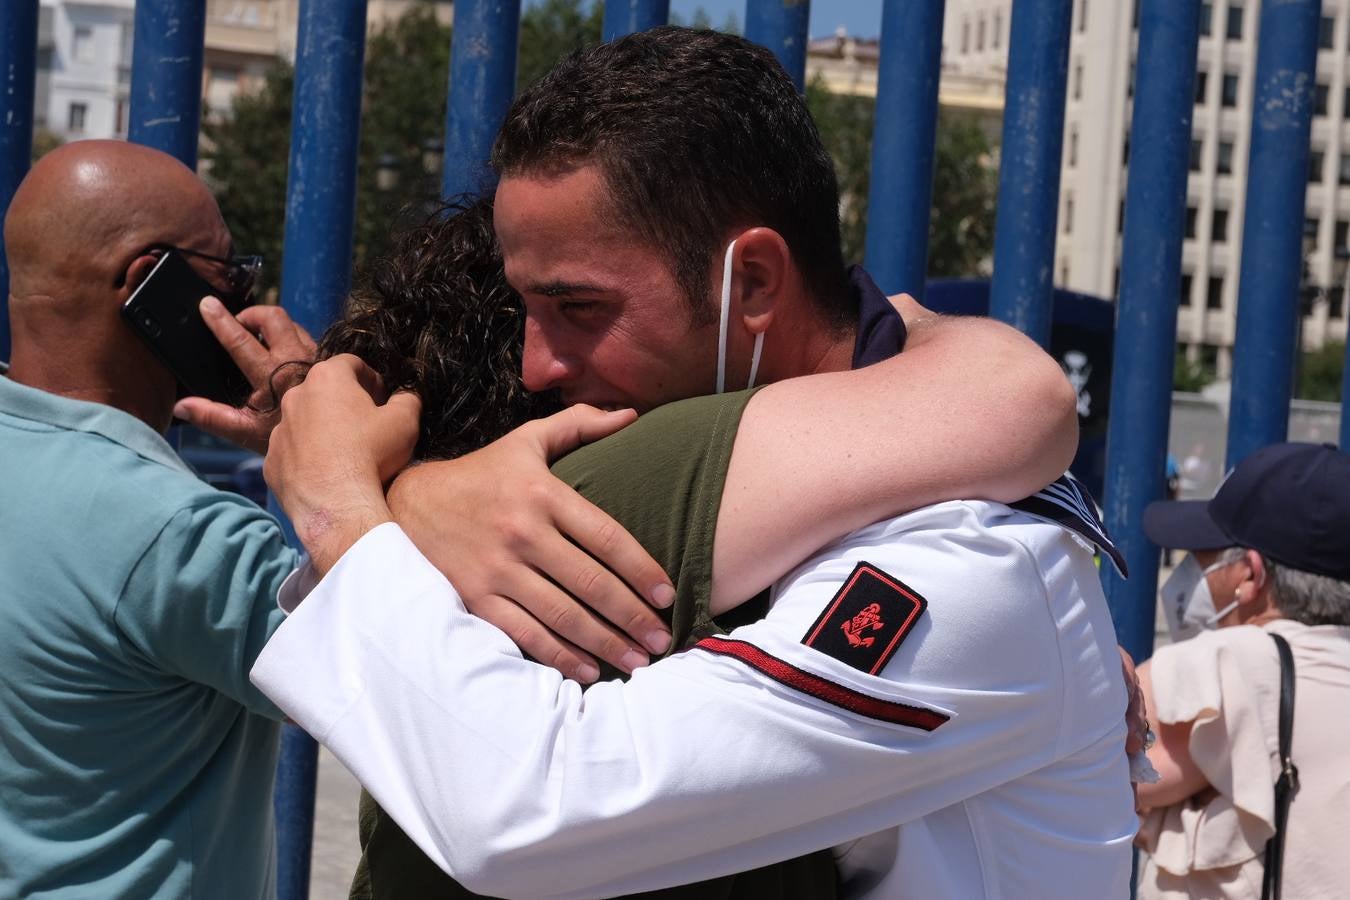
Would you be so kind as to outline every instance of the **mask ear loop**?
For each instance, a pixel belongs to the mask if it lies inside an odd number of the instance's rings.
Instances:
[[[756,336],[753,348],[751,365],[747,390],[755,386],[757,371],[759,366],[765,333],[760,331]]]
[[[726,347],[729,321],[732,268],[732,256],[736,241],[733,239],[728,246],[725,256],[723,280],[722,281],[716,388],[716,394],[722,394],[725,388]],[[757,344],[755,359],[752,365],[752,384],[754,376],[753,371],[758,361],[758,346]]]

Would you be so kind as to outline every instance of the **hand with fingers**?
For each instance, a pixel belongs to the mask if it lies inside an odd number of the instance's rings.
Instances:
[[[410,459],[418,436],[421,403],[415,394],[400,391],[386,400],[378,375],[355,356],[344,354],[314,365],[302,383],[288,391],[281,401],[281,420],[272,435],[264,467],[265,479],[291,521],[316,570],[323,575],[366,531],[393,518],[385,501],[384,487]]]
[[[606,413],[587,406],[575,406],[554,416],[524,425],[489,446],[454,460],[424,463],[402,472],[389,491],[389,505],[397,521],[426,557],[452,582],[469,610],[504,631],[525,654],[584,684],[598,679],[597,657],[628,673],[669,648],[670,632],[652,607],[664,608],[674,600],[674,590],[666,573],[618,523],[550,473],[549,462],[581,444],[604,437],[636,419],[632,410]]]
[[[280,397],[302,379],[315,354],[315,342],[305,329],[293,321],[283,308],[276,306],[253,306],[245,308],[236,318],[213,296],[201,300],[200,308],[204,321],[244,374],[253,390],[245,407],[235,407],[201,397],[184,398],[173,408],[175,416],[205,431],[260,453],[266,453],[270,434],[280,418]]]

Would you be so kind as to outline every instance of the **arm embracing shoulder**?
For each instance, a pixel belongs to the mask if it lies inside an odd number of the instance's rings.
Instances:
[[[906,297],[898,301],[911,330],[904,353],[868,368],[792,379],[765,387],[751,400],[740,423],[719,514],[714,557],[714,611],[720,611],[761,590],[817,548],[871,522],[948,499],[980,498],[1008,502],[1030,495],[1065,472],[1078,444],[1075,394],[1053,359],[1014,329],[989,319],[934,316]]]

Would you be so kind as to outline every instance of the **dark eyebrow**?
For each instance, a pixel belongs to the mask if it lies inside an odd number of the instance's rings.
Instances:
[[[588,294],[603,293],[606,289],[594,284],[558,281],[554,281],[529,285],[525,293],[537,294],[550,297],[564,297],[579,294]]]

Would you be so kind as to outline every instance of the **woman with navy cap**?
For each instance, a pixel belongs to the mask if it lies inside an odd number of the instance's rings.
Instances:
[[[1236,468],[1211,501],[1159,502],[1146,509],[1144,531],[1159,546],[1191,551],[1161,589],[1164,612],[1174,640],[1138,669],[1156,739],[1148,755],[1162,780],[1138,788],[1143,821],[1138,842],[1149,856],[1141,869],[1140,898],[1342,897],[1350,891],[1350,562],[1350,457],[1329,446],[1281,443],[1255,452]]]

